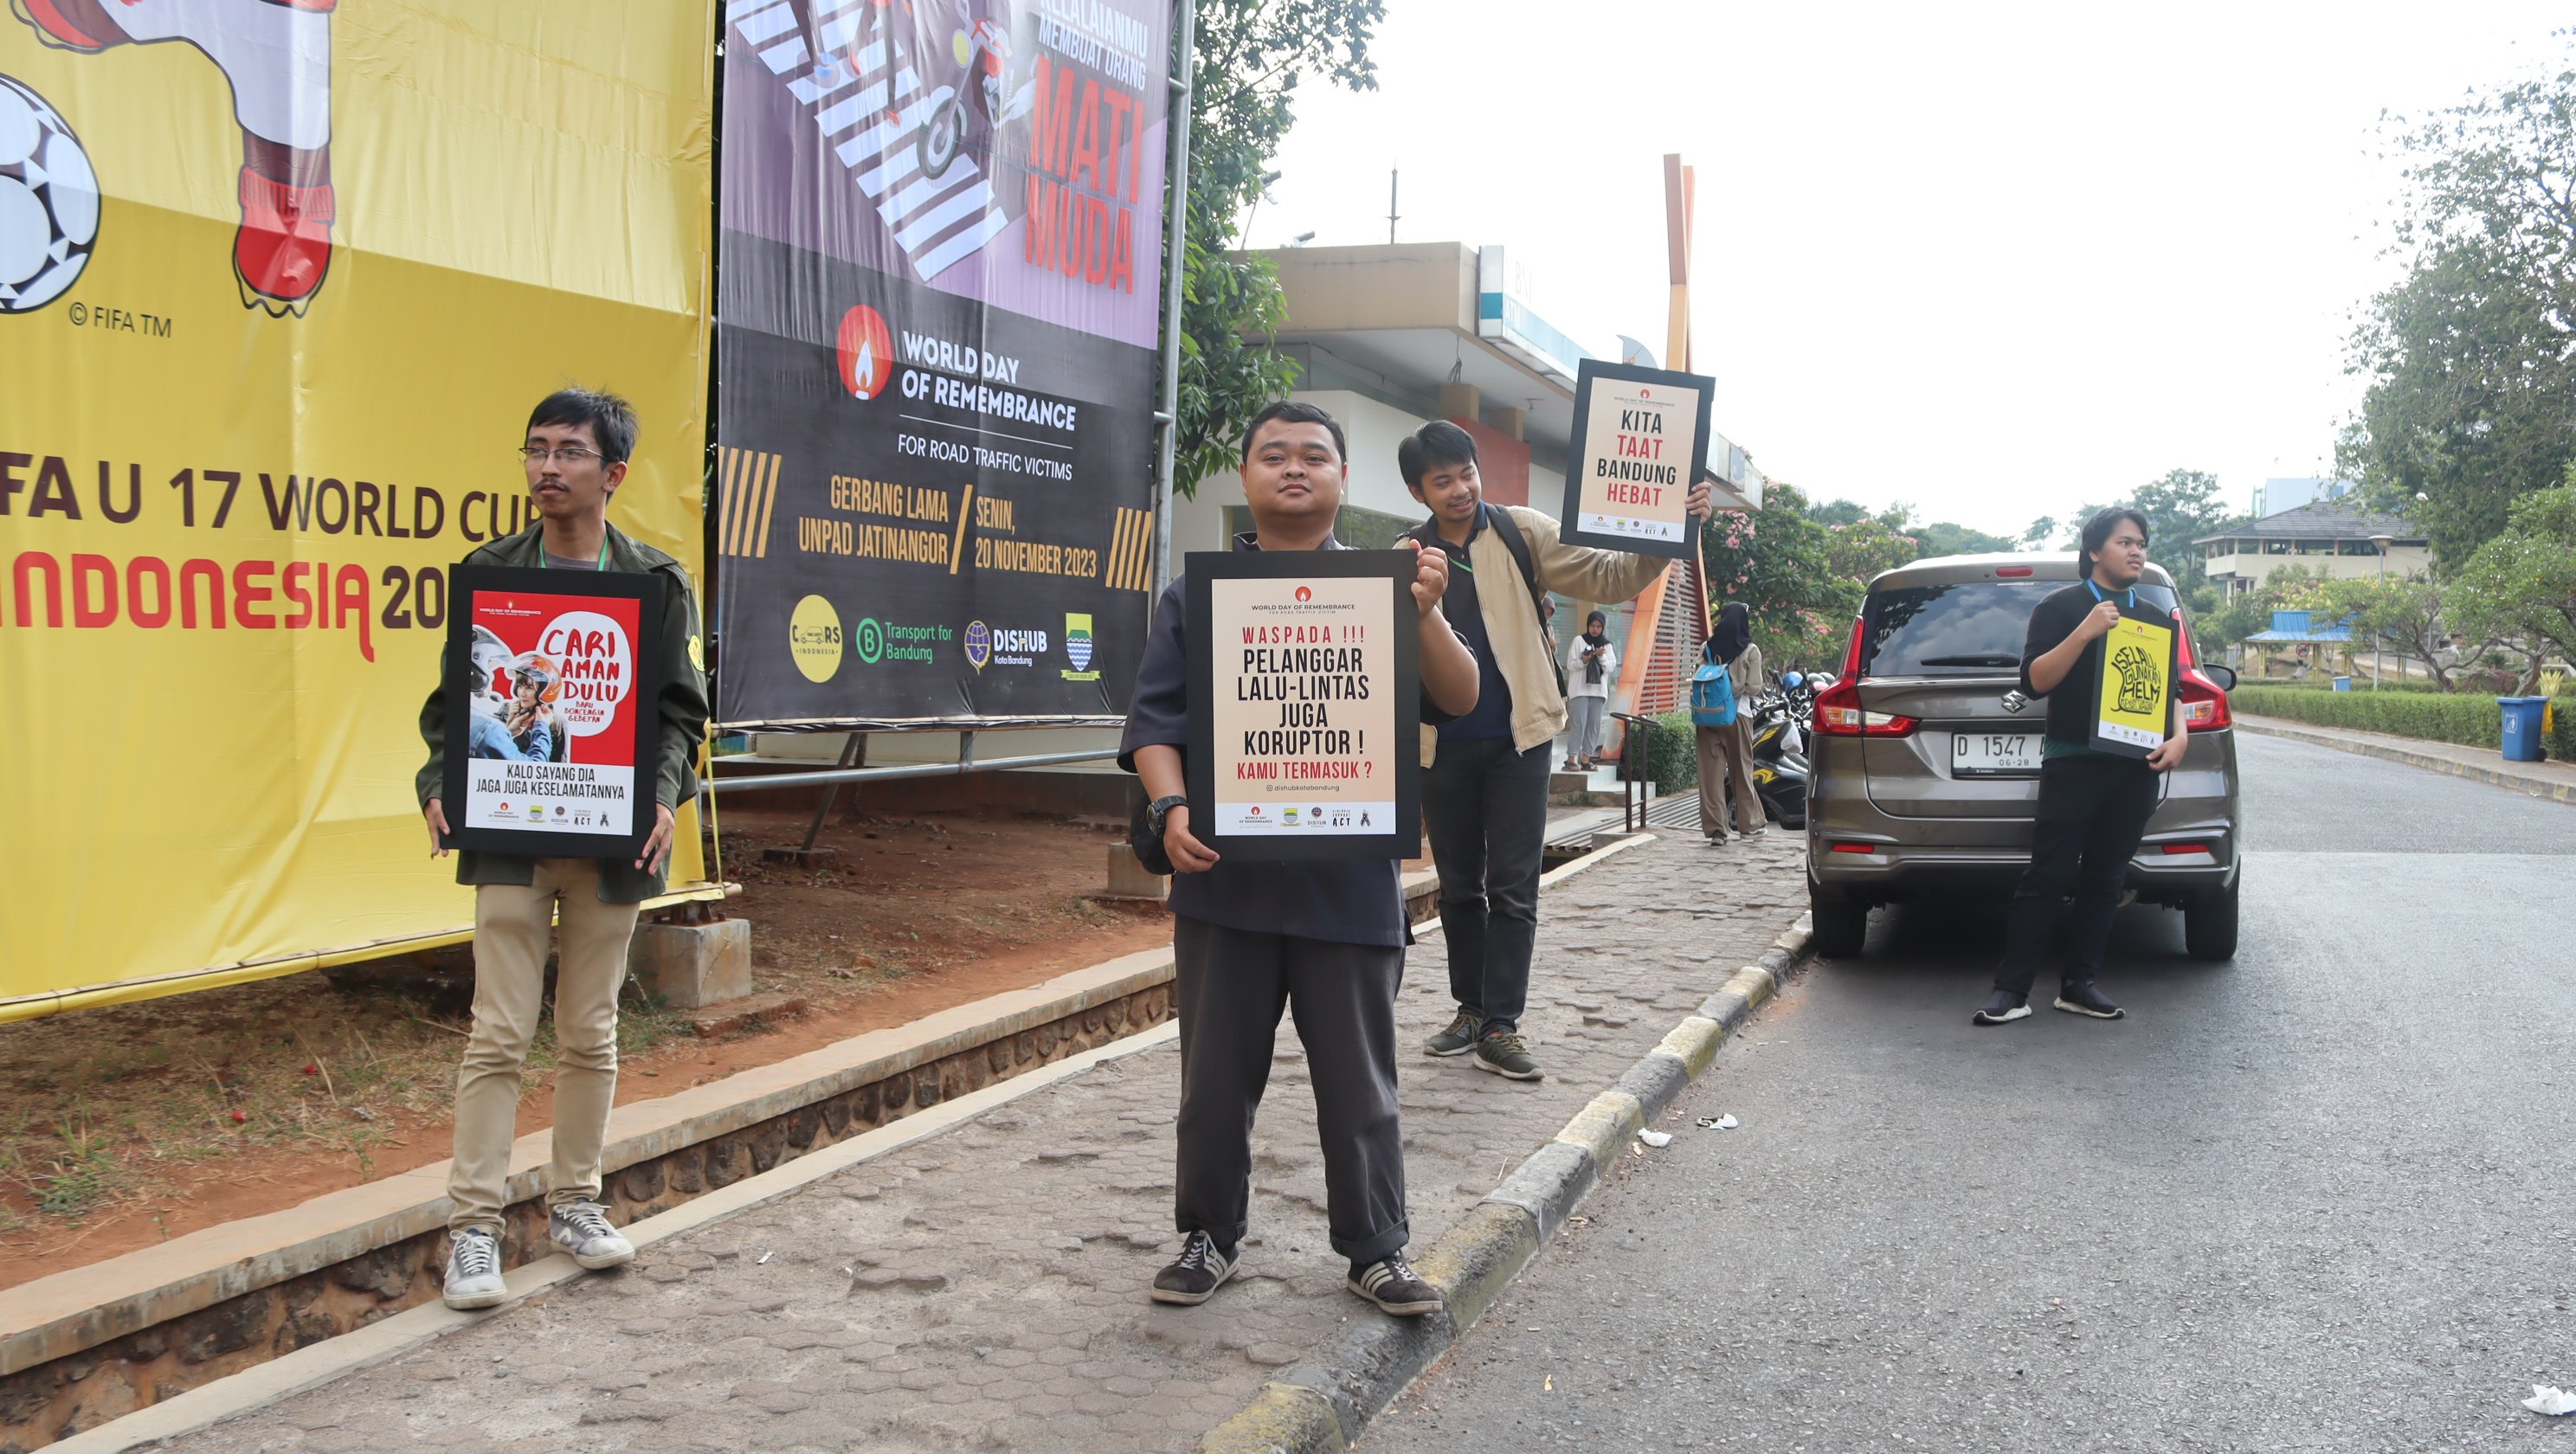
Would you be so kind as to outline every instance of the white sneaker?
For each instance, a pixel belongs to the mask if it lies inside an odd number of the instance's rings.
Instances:
[[[578,1201],[557,1205],[550,1210],[550,1239],[553,1245],[570,1255],[580,1267],[595,1270],[625,1264],[635,1257],[635,1248],[607,1219],[607,1207],[596,1202]]]
[[[505,1300],[507,1292],[500,1265],[500,1250],[496,1236],[484,1228],[470,1228],[451,1233],[450,1251],[443,1280],[442,1300],[450,1309],[473,1310],[495,1307]]]

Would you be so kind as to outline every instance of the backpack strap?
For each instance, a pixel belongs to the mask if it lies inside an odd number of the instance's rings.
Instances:
[[[1545,595],[1537,581],[1531,546],[1507,508],[1479,503],[1482,523],[1502,540],[1517,565],[1529,594],[1536,624],[1553,672],[1560,698],[1567,694],[1566,666],[1554,648],[1555,644],[1544,606]],[[1452,550],[1438,534],[1435,520],[1426,520],[1407,534],[1424,546]]]

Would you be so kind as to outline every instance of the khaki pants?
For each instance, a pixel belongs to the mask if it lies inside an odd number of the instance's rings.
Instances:
[[[1748,835],[1764,827],[1767,818],[1750,779],[1750,740],[1740,717],[1737,724],[1722,727],[1702,726],[1695,728],[1699,782],[1701,828],[1704,836],[1721,840],[1725,835],[1723,812],[1726,780],[1731,773],[1734,785],[1736,827],[1739,834]]]
[[[561,935],[555,1011],[558,1058],[548,1206],[599,1197],[602,1147],[617,1081],[617,1001],[640,905],[599,902],[600,872],[596,859],[550,858],[536,861],[533,884],[477,886],[473,1027],[458,1077],[455,1111],[455,1151],[449,1186],[451,1231],[479,1226],[500,1232],[523,1066],[540,1017],[551,919],[560,911]]]

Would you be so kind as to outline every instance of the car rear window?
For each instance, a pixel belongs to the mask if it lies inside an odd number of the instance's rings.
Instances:
[[[2018,670],[2032,612],[2045,597],[2069,583],[2062,581],[2020,580],[1979,580],[1942,585],[1898,586],[1871,593],[1864,608],[1863,675],[1882,677],[1982,676]],[[2136,590],[2140,603],[2169,613],[2177,604],[2171,587],[2142,582]]]

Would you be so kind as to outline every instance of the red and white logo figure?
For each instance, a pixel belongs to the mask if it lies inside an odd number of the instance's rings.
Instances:
[[[894,345],[887,322],[878,311],[864,304],[850,308],[839,324],[837,343],[838,364],[844,385],[854,397],[865,401],[879,396],[888,381],[894,365]]]
[[[1300,585],[1296,589],[1294,593],[1296,601],[1303,603],[1311,601],[1313,593],[1310,587]]]
[[[234,242],[233,267],[245,306],[279,317],[303,313],[323,284],[331,259],[335,202],[330,170],[330,19],[339,0],[14,0],[13,9],[49,46],[93,53],[121,45],[184,41],[212,60],[230,84],[245,160],[236,180],[241,219]]]

